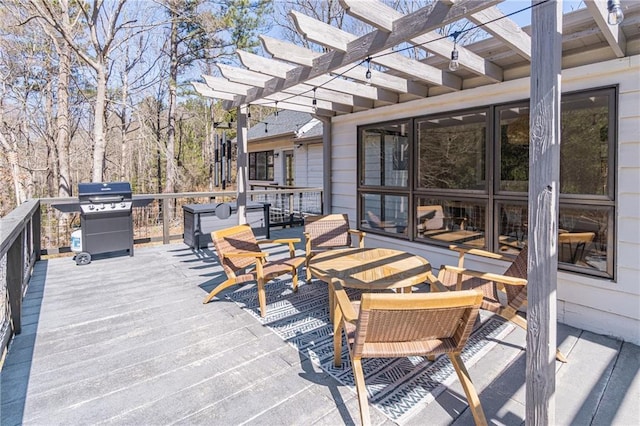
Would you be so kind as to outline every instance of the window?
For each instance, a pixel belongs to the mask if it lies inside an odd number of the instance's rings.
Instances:
[[[251,152],[249,154],[249,180],[255,180],[272,181],[274,178],[274,157],[272,149],[271,151]]]
[[[362,226],[372,231],[434,245],[460,244],[503,253],[517,253],[528,241],[529,107],[527,100],[510,104],[447,113],[389,123],[364,126],[359,129],[359,212]],[[616,89],[601,89],[585,93],[563,94],[561,106],[560,197],[558,232],[558,260],[560,269],[613,278],[614,269],[615,157]]]

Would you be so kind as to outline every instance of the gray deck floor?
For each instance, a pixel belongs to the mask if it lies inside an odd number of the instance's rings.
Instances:
[[[358,405],[354,393],[328,376],[232,302],[219,298],[204,306],[201,302],[208,290],[223,280],[223,274],[210,250],[195,251],[180,243],[171,245],[137,248],[134,257],[115,257],[96,260],[80,268],[68,257],[38,262],[24,303],[23,330],[12,342],[1,375],[1,425],[103,424],[142,425],[191,424],[337,425],[359,423]],[[570,363],[557,365],[556,424],[640,425],[640,349],[636,346],[559,324],[559,344]],[[522,425],[525,414],[525,332],[517,328],[470,369],[489,422],[495,424]],[[472,424],[461,386],[457,382],[408,421],[412,425]],[[393,424],[373,408],[373,424]],[[272,237],[293,232],[300,236],[299,229],[275,231]]]

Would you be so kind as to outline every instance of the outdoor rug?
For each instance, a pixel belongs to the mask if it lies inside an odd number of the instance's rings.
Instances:
[[[355,387],[347,349],[343,338],[342,367],[333,367],[333,357],[332,326],[329,321],[327,285],[317,280],[307,283],[300,279],[298,293],[293,293],[290,279],[275,280],[266,286],[267,314],[265,318],[260,317],[256,286],[242,288],[226,296],[252,315],[317,365],[355,393]],[[447,356],[443,355],[431,362],[423,357],[393,358],[375,358],[363,359],[363,368],[370,402],[394,422],[401,424],[426,404],[431,402],[452,383],[459,379]],[[461,356],[468,369],[503,338],[516,327],[498,317],[492,316],[482,322],[472,334]],[[346,289],[350,297],[358,297],[358,290]]]

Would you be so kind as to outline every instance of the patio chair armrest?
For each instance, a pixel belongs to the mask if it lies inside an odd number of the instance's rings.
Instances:
[[[461,255],[465,254],[469,254],[478,256],[483,257],[495,259],[499,260],[512,261],[512,259],[500,254],[493,253],[488,251],[473,248],[465,247],[454,245],[450,245],[449,249],[453,251],[457,251]]]
[[[260,244],[285,244],[294,243],[298,243],[302,240],[299,238],[286,238],[282,239],[264,240],[258,240],[257,243]]]
[[[446,286],[435,277],[431,271],[427,274],[427,278],[429,282],[431,291],[434,292],[445,292],[450,291]]]
[[[347,321],[353,323],[357,320],[357,315],[354,308],[345,291],[339,279],[333,278],[331,281],[331,285],[333,289],[334,293],[334,297],[338,308],[342,311],[343,318]]]
[[[366,232],[361,231],[356,229],[349,229],[348,232],[357,236],[358,236],[358,246],[359,248],[363,248],[364,246],[363,242],[366,235]]]
[[[222,254],[223,259],[224,258],[226,257],[230,258],[234,257],[239,258],[245,257],[262,258],[266,258],[268,254],[263,252],[227,252]]]
[[[262,240],[258,241],[258,244],[288,244],[289,250],[290,258],[294,258],[295,256],[295,250],[294,243],[298,243],[301,241],[300,238],[281,238],[283,239],[266,240]]]
[[[471,276],[487,280],[488,281],[492,281],[510,285],[527,285],[527,281],[526,279],[502,275],[500,274],[483,272],[474,270],[447,265],[442,265],[441,270],[446,270],[454,272],[459,274]]]

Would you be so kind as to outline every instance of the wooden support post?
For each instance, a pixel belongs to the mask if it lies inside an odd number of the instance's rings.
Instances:
[[[532,58],[531,71],[529,177],[528,243],[529,247],[528,270],[527,348],[526,369],[526,425],[555,425],[555,373],[557,309],[556,305],[558,208],[559,195],[561,78],[562,42],[562,1],[541,2],[534,0],[537,4],[532,10]]]
[[[171,201],[167,198],[162,198],[162,211],[163,233],[163,244],[170,244],[170,226],[169,201]]]
[[[243,224],[247,223],[246,212],[248,175],[248,162],[247,129],[247,118],[246,116],[247,106],[242,106],[237,108],[237,179],[237,204],[238,224]]]
[[[332,152],[331,125],[331,118],[318,116],[317,118],[322,122],[323,128],[323,184],[322,214],[330,214],[332,211],[331,205],[332,201],[331,191],[332,191],[331,175],[332,171],[332,157],[331,150]]]

